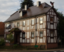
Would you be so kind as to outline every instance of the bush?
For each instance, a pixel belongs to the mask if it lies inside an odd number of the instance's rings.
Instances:
[[[17,44],[12,45],[15,47],[20,46]]]
[[[11,33],[7,35],[7,41],[8,39],[11,43],[12,42],[14,41],[14,37],[12,33]]]
[[[40,49],[45,49],[45,45],[40,45]]]
[[[15,49],[19,48],[19,45],[18,44],[14,44],[13,47]]]
[[[0,39],[0,46],[4,46],[5,44],[5,40],[4,39]]]

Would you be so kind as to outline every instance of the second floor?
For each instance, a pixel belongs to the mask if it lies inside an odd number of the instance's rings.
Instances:
[[[56,29],[57,27],[58,19],[59,19],[56,13],[52,7],[46,14],[43,14],[32,17],[24,18],[22,19],[9,22],[6,22],[5,25],[6,30],[7,29],[11,29],[17,27],[22,30],[26,31],[27,30],[33,30],[38,29],[36,30],[45,29]]]

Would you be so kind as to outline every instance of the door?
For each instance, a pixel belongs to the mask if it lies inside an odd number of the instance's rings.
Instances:
[[[14,39],[15,44],[19,44],[19,39],[20,41],[19,37],[20,39],[20,33],[17,33],[16,31]]]

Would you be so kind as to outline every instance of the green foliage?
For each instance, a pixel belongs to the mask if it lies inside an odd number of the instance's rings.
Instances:
[[[14,44],[13,47],[14,48],[18,48],[20,46],[18,44]]]
[[[23,46],[16,44],[12,45],[14,46],[0,46],[0,49],[4,49],[11,50],[16,50],[14,49],[19,50],[43,50],[45,49],[39,46],[36,48],[33,46]],[[43,44],[43,46],[44,46],[44,45]]]
[[[64,16],[61,12],[57,12],[59,16],[59,22],[57,28],[57,32],[59,38],[60,36],[60,38],[63,44],[64,42]]]
[[[22,31],[17,28],[13,28],[8,32],[12,33],[18,31]]]
[[[23,9],[25,5],[28,5],[28,7],[33,6],[33,1],[31,0],[24,0],[21,4],[21,9]]]
[[[4,46],[5,44],[5,40],[4,39],[0,39],[0,46]]]
[[[11,33],[7,35],[7,41],[8,39],[11,43],[14,39],[13,34]]]
[[[15,47],[20,46],[17,44],[12,45]]]

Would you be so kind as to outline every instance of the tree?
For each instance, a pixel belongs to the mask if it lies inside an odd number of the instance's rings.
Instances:
[[[63,45],[64,41],[64,17],[62,13],[61,12],[57,12],[59,16],[59,22],[57,28],[57,29],[58,38],[59,36],[62,42]]]
[[[28,7],[34,6],[33,5],[33,1],[31,0],[24,0],[21,4],[21,9],[23,9],[26,4]]]

